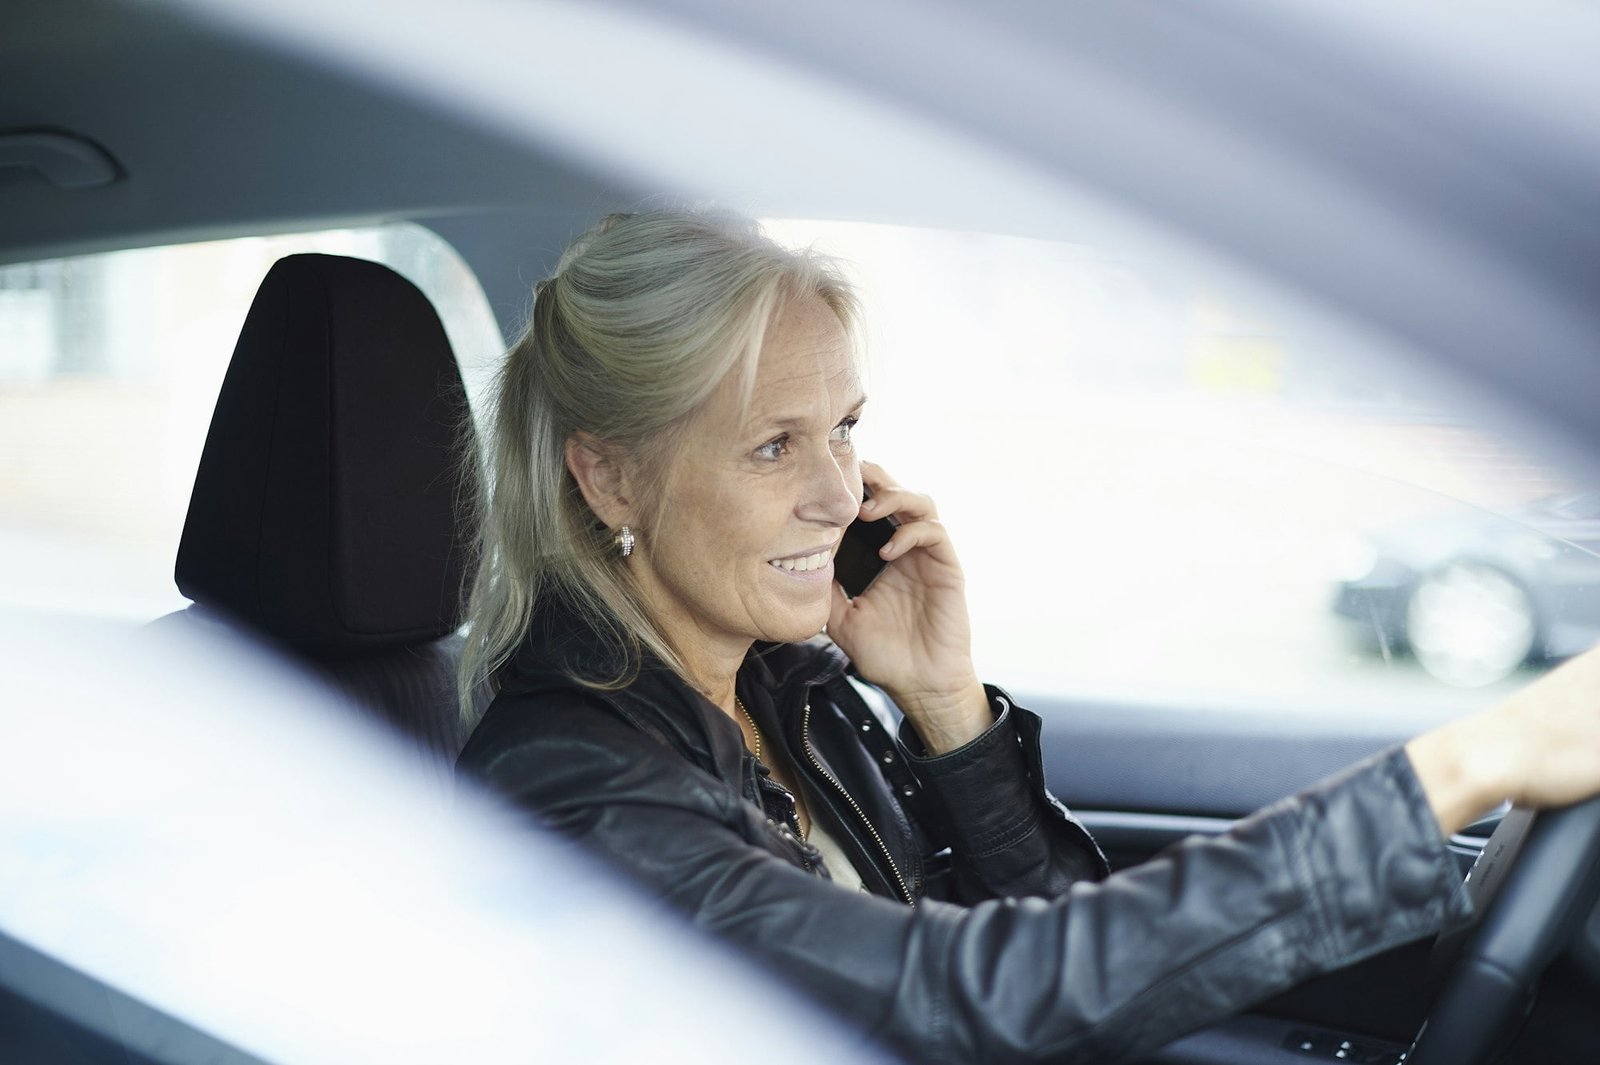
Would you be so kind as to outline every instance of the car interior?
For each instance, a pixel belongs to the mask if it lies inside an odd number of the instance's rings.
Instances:
[[[417,82],[269,34],[245,33],[229,5],[12,0],[0,19],[0,319],[32,314],[50,264],[127,251],[400,225],[422,229],[460,262],[499,347],[516,339],[534,281],[548,275],[566,242],[606,213],[684,193],[628,166],[610,166],[542,129],[517,131]],[[304,666],[366,713],[391,725],[445,792],[462,735],[455,691],[473,468],[475,383],[496,352],[459,353],[437,301],[401,267],[346,254],[300,249],[256,273],[247,314],[216,325],[238,339],[211,357],[226,373],[190,405],[207,427],[182,507],[181,534],[163,547],[184,606],[114,612],[135,625],[227,627]],[[1592,1001],[1600,985],[1600,921],[1595,921],[1600,825],[1593,812],[1535,827],[1502,809],[1449,841],[1465,874],[1488,848],[1475,884],[1485,910],[1508,870],[1527,866],[1538,878],[1505,880],[1505,920],[1438,942],[1422,941],[1315,980],[1159,1052],[1149,1061],[1179,1065],[1401,1060],[1427,1023],[1415,1062],[1591,1061],[1600,1042]],[[1016,688],[1045,720],[1045,762],[1051,789],[1086,823],[1117,869],[1141,862],[1188,836],[1219,834],[1240,817],[1402,740],[1437,718],[1438,704],[1401,687],[1346,716],[1316,698],[1299,714],[1259,694],[1056,688],[1025,682]],[[147,1060],[101,1030],[101,1022],[41,1005],[41,985],[88,987],[137,1011],[140,994],[52,964],[0,930],[0,1047],[17,1060],[128,1061],[255,1060],[197,1032]],[[866,223],[980,229],[986,212],[905,210],[833,196],[809,204],[771,195],[759,208],[772,218],[849,217]],[[24,370],[0,366],[0,423],[48,400],[44,373]],[[0,429],[18,471],[55,444]],[[704,31],[717,5],[665,5],[684,31]],[[720,31],[771,47],[771,25],[732,18]],[[117,451],[116,418],[99,414],[106,437],[75,442],[91,454]],[[28,492],[16,488],[0,519],[27,531]],[[19,353],[31,333],[0,320]],[[1561,457],[1593,456],[1570,441]],[[619,3],[618,20],[647,14]],[[77,336],[57,317],[53,337]],[[787,62],[813,55],[798,44]]]

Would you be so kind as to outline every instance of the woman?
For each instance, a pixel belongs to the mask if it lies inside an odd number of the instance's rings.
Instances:
[[[903,1049],[932,1060],[1116,1059],[1150,1049],[1305,978],[1437,930],[1469,908],[1443,838],[1507,795],[1538,804],[1564,803],[1600,790],[1600,667],[1592,655],[1567,666],[1503,707],[1425,735],[1249,819],[1220,840],[1188,843],[1143,866],[1110,877],[1098,848],[1043,787],[1036,718],[974,674],[960,565],[932,503],[856,457],[850,434],[865,405],[855,361],[856,308],[848,288],[823,260],[777,248],[749,222],[717,216],[662,213],[613,217],[575,244],[536,295],[532,321],[503,368],[462,698],[491,675],[499,690],[457,765],[619,866],[701,925],[741,944],[802,987]],[[831,557],[850,521],[893,514],[901,524],[882,554],[891,563],[868,591],[852,601],[832,581]],[[893,738],[871,704],[881,692],[905,715]]]

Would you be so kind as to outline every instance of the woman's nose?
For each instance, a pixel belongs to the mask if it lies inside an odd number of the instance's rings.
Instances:
[[[812,476],[808,478],[806,495],[798,512],[800,517],[838,527],[846,526],[858,516],[862,495],[862,484],[858,462],[853,453],[845,457],[830,452],[815,461]]]

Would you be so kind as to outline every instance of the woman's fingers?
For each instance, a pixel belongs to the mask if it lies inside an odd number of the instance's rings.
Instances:
[[[883,467],[869,461],[862,460],[859,465],[863,483],[870,489],[876,492],[880,488],[890,488],[896,486],[894,481]]]
[[[901,523],[936,518],[937,510],[931,497],[899,488],[893,488],[880,491],[874,490],[872,496],[864,501],[862,508],[862,516],[869,520],[875,520],[893,514]]]
[[[872,495],[862,503],[861,514],[865,520],[877,520],[893,515],[899,527],[879,551],[879,556],[892,562],[918,547],[936,549],[949,543],[947,531],[937,517],[937,510],[931,497],[904,488],[897,484],[881,466],[868,462],[861,462],[861,470],[864,484]]]
[[[919,547],[932,549],[949,543],[948,533],[943,523],[935,519],[925,519],[902,524],[880,551],[880,557],[892,561]]]
[[[863,481],[871,495],[862,505],[862,516],[870,521],[893,515],[904,523],[937,517],[937,510],[931,497],[902,488],[882,468],[871,463],[862,462],[861,466]]]
[[[832,582],[829,617],[825,630],[836,630],[843,621],[850,608],[851,602],[850,598],[838,581]]]

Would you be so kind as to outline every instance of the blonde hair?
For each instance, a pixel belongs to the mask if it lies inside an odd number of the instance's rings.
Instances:
[[[771,241],[751,219],[718,212],[654,211],[610,216],[570,246],[553,276],[536,286],[530,324],[508,354],[496,380],[487,469],[471,511],[477,526],[478,566],[469,601],[467,641],[461,661],[458,695],[468,725],[475,714],[474,693],[509,660],[546,597],[563,597],[623,653],[611,676],[577,676],[580,682],[608,689],[631,684],[645,649],[683,676],[682,662],[646,610],[608,528],[591,511],[565,463],[566,442],[574,431],[586,431],[617,449],[656,491],[644,504],[646,530],[680,434],[730,373],[748,390],[767,326],[778,312],[796,300],[819,297],[837,314],[853,340],[859,313],[853,291],[830,261],[812,252],[788,250]]]

